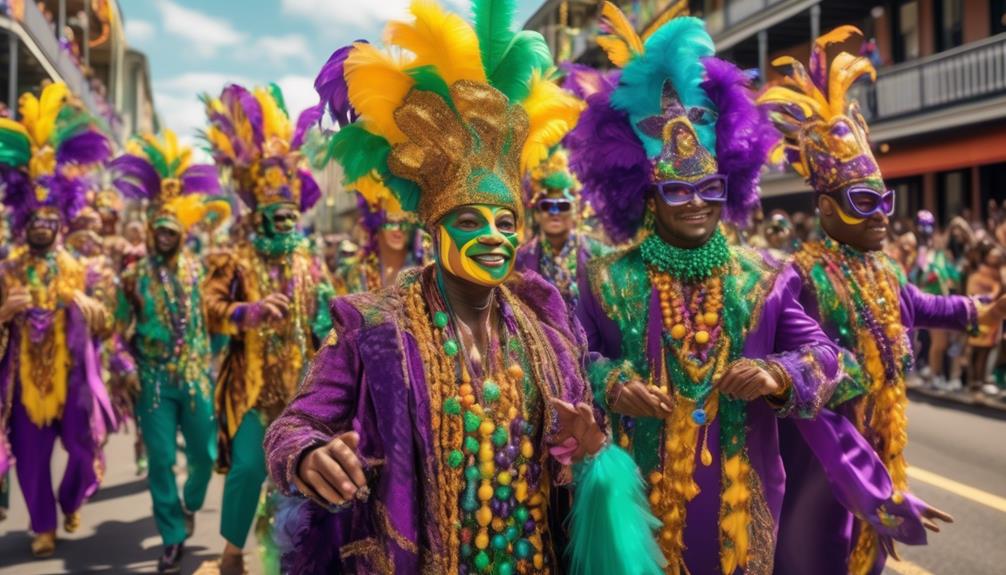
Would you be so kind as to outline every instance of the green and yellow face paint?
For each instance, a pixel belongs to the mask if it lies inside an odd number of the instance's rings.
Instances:
[[[447,214],[439,225],[437,254],[440,265],[452,275],[483,286],[494,287],[502,284],[513,271],[521,231],[518,227],[516,215],[509,208],[487,205],[470,205],[460,207]]]

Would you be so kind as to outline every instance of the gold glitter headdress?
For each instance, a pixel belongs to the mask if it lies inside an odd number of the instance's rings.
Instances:
[[[503,19],[497,2],[473,1],[474,27],[457,15],[443,10],[434,0],[412,0],[413,22],[390,22],[385,32],[387,51],[363,42],[335,52],[315,85],[335,117],[346,117],[339,104],[351,104],[351,121],[331,138],[328,157],[343,165],[348,188],[363,177],[383,183],[397,198],[405,210],[418,212],[420,220],[430,228],[457,205],[488,204],[509,207],[523,220],[521,176],[548,156],[548,152],[577,121],[583,103],[546,78],[552,57],[542,35],[532,31],[512,31],[513,2],[504,2]]]
[[[868,59],[843,51],[829,62],[827,56],[828,46],[863,34],[854,26],[842,26],[818,38],[812,50],[808,69],[789,55],[778,58],[772,63],[786,73],[782,85],[769,88],[759,99],[759,104],[770,110],[770,117],[784,138],[773,155],[774,162],[787,161],[816,191],[824,193],[837,191],[851,184],[880,180],[882,176],[868,141],[869,129],[856,101],[847,99],[848,90],[864,74],[876,79],[876,71]]]

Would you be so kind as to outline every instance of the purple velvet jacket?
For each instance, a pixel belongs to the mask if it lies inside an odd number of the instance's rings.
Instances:
[[[435,459],[426,376],[415,338],[405,327],[403,288],[413,281],[431,281],[433,267],[403,273],[398,287],[375,293],[354,294],[332,301],[334,328],[313,363],[296,397],[268,430],[265,441],[270,476],[283,492],[294,495],[294,477],[302,456],[309,450],[327,442],[335,435],[354,429],[361,436],[357,452],[368,468],[371,492],[369,500],[334,514],[312,501],[303,500],[276,522],[285,524],[277,538],[286,552],[284,568],[296,573],[350,573],[359,575],[379,573],[409,574],[435,572],[435,556],[458,551],[446,548],[439,535],[432,491],[440,463]],[[563,399],[570,402],[590,401],[590,391],[583,376],[587,347],[581,329],[572,321],[557,290],[535,274],[516,274],[505,285],[539,322],[566,376]],[[539,437],[543,449],[554,428]],[[502,309],[504,322],[513,316],[506,304]]]
[[[846,420],[822,409],[832,393],[839,372],[837,347],[797,301],[803,286],[795,270],[746,249],[734,249],[734,256],[743,263],[743,273],[761,275],[756,288],[745,293],[753,310],[743,345],[743,357],[775,361],[787,371],[793,382],[790,400],[781,411],[761,400],[749,403],[747,413],[747,449],[752,468],[759,478],[763,493],[753,493],[755,507],[767,510],[769,524],[752,523],[748,573],[771,573],[777,528],[782,510],[786,476],[780,451],[778,424],[781,415],[791,415],[829,474],[828,480],[844,501],[880,527],[878,509],[885,508],[890,514],[910,516],[914,510],[907,505],[895,506],[888,500],[892,493],[890,477],[867,443]],[[594,363],[602,365],[611,360],[633,357],[637,348],[645,349],[645,361],[632,367],[643,377],[659,368],[662,349],[662,319],[656,291],[652,289],[637,247],[592,261],[577,313],[586,332]],[[687,506],[684,561],[692,573],[720,573],[719,520],[721,479],[718,418],[710,424],[707,441],[714,460],[708,467],[700,463],[697,449],[694,478],[701,491]],[[638,440],[634,441],[633,453],[645,476],[661,464],[662,452],[660,437],[642,451]],[[900,529],[887,530],[900,538],[918,537],[921,525],[906,520]],[[596,398],[604,394],[593,375]]]
[[[858,533],[853,516],[861,516],[861,510],[849,503],[847,493],[832,487],[834,470],[822,467],[816,444],[808,440],[807,430],[800,427],[803,422],[782,422],[780,429],[781,450],[787,473],[786,493],[780,527],[779,546],[777,550],[776,574],[797,575],[805,573],[844,575],[848,572],[848,561]],[[899,293],[902,324],[908,329],[923,328],[951,329],[961,331],[974,327],[977,322],[977,311],[971,299],[960,296],[936,296],[924,293],[912,284],[904,284]],[[838,341],[837,327],[821,320],[816,294],[811,281],[807,279],[803,283],[798,300],[812,317],[818,318],[827,334]],[[835,412],[827,411],[835,429],[853,428],[854,413],[866,397],[861,395],[834,407]],[[851,465],[870,474],[875,484],[889,486],[890,482],[879,469],[872,469],[871,453],[861,452],[867,448],[859,447],[857,456],[849,458]],[[887,556],[881,551],[876,558],[871,574],[880,574]],[[925,530],[916,536],[898,540],[911,544],[926,543]],[[917,510],[921,503],[907,495],[906,500]]]

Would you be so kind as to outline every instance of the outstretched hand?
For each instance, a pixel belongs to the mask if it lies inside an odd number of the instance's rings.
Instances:
[[[940,525],[936,521],[938,520],[944,523],[953,523],[954,521],[953,517],[947,513],[934,507],[930,506],[927,504],[921,513],[922,523],[926,529],[935,533],[940,533]]]
[[[555,444],[550,451],[562,464],[568,464],[598,453],[604,445],[607,436],[595,420],[592,407],[586,403],[572,404],[552,397],[549,404],[556,411],[558,418],[558,432],[555,438]]]
[[[658,388],[646,385],[640,381],[634,380],[616,387],[612,392],[609,400],[612,411],[630,417],[647,417],[663,419],[669,417],[672,412],[673,401],[667,394]]]
[[[30,308],[32,304],[32,299],[28,291],[24,288],[12,288],[0,308],[0,324],[5,324],[12,320],[14,317]]]
[[[773,395],[780,392],[782,387],[770,373],[752,361],[737,361],[728,370],[714,385],[722,394],[746,401],[752,401],[762,396]]]
[[[359,435],[355,432],[347,432],[333,438],[329,443],[315,449],[301,459],[294,482],[297,489],[302,493],[314,493],[331,505],[341,505],[355,498],[366,498],[369,494],[362,463],[355,453],[359,442]]]

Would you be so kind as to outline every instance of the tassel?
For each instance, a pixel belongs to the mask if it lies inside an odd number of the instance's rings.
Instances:
[[[642,478],[632,458],[619,447],[608,445],[592,459],[578,464],[575,470],[575,484],[576,488],[571,516],[571,538],[569,550],[571,561],[571,572],[575,575],[660,575],[667,564],[652,534],[660,525],[660,521],[650,513]]]

